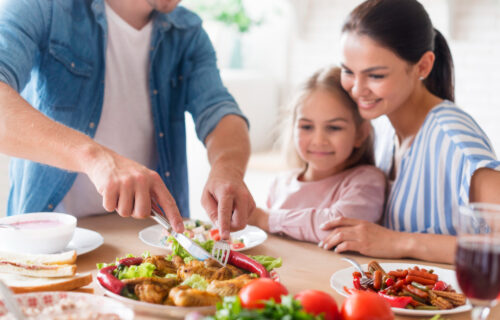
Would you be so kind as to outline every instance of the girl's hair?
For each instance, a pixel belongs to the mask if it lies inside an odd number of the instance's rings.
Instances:
[[[284,131],[284,149],[289,166],[297,168],[307,168],[307,163],[300,157],[295,148],[293,138],[298,110],[304,103],[311,93],[319,89],[326,90],[337,98],[341,100],[343,105],[351,111],[355,124],[357,130],[361,130],[361,126],[367,121],[360,116],[356,102],[352,100],[348,93],[341,87],[341,69],[338,67],[328,67],[318,71],[311,76],[303,86],[291,107],[287,117],[286,126]],[[360,147],[355,147],[347,161],[346,169],[354,166],[363,164],[374,165],[373,136],[372,126],[368,123],[370,131]]]
[[[442,34],[434,28],[430,19],[423,6],[417,0],[367,0],[354,9],[349,15],[342,28],[342,32],[349,32],[353,31],[359,34],[368,36],[400,57],[412,64],[417,63],[425,52],[430,51],[434,52],[436,58],[431,72],[428,77],[424,80],[424,84],[431,93],[443,99],[454,101],[454,71],[451,53],[447,43]]]

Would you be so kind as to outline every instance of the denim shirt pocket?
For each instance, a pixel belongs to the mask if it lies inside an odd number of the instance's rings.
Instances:
[[[43,98],[45,107],[49,109],[48,114],[52,111],[71,111],[77,108],[79,102],[85,86],[92,74],[93,70],[92,64],[86,61],[77,55],[73,49],[54,41],[51,41],[48,48],[48,53],[46,54],[40,70],[42,77],[42,84],[44,91]]]

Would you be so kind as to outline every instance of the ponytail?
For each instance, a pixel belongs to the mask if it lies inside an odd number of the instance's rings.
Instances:
[[[435,34],[434,43],[435,62],[432,71],[424,81],[426,88],[433,94],[443,99],[454,101],[454,67],[450,49],[443,35],[436,29],[434,29]]]

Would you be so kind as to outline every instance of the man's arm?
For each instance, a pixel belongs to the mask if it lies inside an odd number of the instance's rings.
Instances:
[[[212,221],[218,221],[222,239],[229,239],[229,229],[236,230],[245,228],[249,216],[255,208],[255,203],[243,180],[250,153],[250,145],[247,124],[241,117],[231,114],[222,118],[215,128],[207,137],[205,141],[209,161],[211,165],[211,171],[202,195],[202,204]]]
[[[67,170],[81,172],[87,174],[103,198],[103,207],[110,212],[115,210],[122,216],[132,216],[140,218],[149,216],[151,209],[151,197],[155,198],[165,211],[174,228],[179,231],[183,230],[182,220],[172,197],[158,174],[140,164],[128,159],[97,143],[84,134],[65,126],[50,119],[27,103],[18,93],[7,84],[0,82],[0,145],[0,152],[16,157],[23,158]]]

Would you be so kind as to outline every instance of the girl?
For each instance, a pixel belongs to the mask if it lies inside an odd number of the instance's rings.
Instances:
[[[338,219],[325,224],[324,230],[334,229],[322,242],[325,249],[336,247],[335,252],[354,251],[375,257],[396,258],[409,257],[431,261],[452,263],[454,255],[456,225],[459,206],[472,202],[500,202],[500,171],[500,165],[485,134],[472,118],[454,104],[453,65],[451,54],[445,39],[433,26],[423,6],[417,0],[368,0],[353,10],[342,28],[342,85],[356,102],[363,118],[371,120],[386,114],[391,126],[381,134],[376,129],[377,164],[388,175],[391,186],[385,212],[384,227],[354,219]]]
[[[318,72],[309,79],[291,114],[291,133],[289,141],[293,140],[293,148],[289,148],[297,169],[276,178],[271,188],[266,209],[256,209],[248,222],[273,233],[282,233],[297,239],[313,242],[318,242],[330,233],[319,228],[322,224],[340,216],[361,219],[373,222],[380,220],[383,209],[386,182],[383,173],[374,166],[370,123],[361,118],[355,103],[341,87],[340,80],[340,68],[328,68]]]

